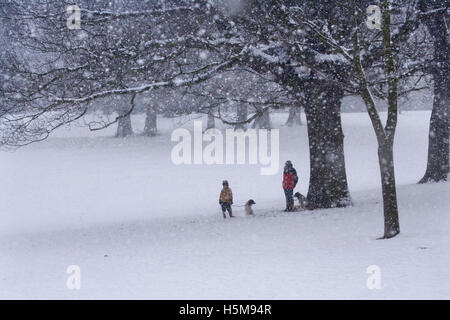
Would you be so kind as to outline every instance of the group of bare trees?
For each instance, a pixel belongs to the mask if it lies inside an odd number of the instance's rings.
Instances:
[[[288,126],[299,121],[298,110],[303,109],[306,114],[310,154],[310,179],[308,198],[311,209],[346,206],[351,204],[345,167],[344,138],[341,123],[341,99],[348,94],[361,96],[365,104],[377,138],[385,222],[385,239],[400,233],[395,182],[393,149],[398,113],[398,99],[412,92],[432,87],[435,93],[430,124],[428,168],[421,182],[446,180],[449,168],[448,109],[449,64],[448,53],[448,2],[441,0],[355,1],[280,0],[258,1],[254,0],[228,1],[187,0],[131,1],[80,1],[81,29],[68,29],[66,8],[73,3],[57,0],[12,1],[0,0],[0,22],[5,28],[1,39],[9,44],[1,53],[2,83],[0,90],[0,143],[3,147],[23,145],[44,139],[55,129],[90,113],[100,101],[115,106],[115,117],[88,122],[91,130],[100,130],[118,122],[117,136],[126,136],[132,133],[130,116],[136,108],[136,101],[144,101],[146,116],[144,134],[151,136],[157,132],[157,114],[203,113],[208,115],[208,127],[214,126],[214,119],[242,128],[252,121],[254,126],[270,127],[269,111],[275,108],[290,107]],[[378,28],[371,27],[369,5],[376,5],[380,13]],[[387,121],[382,123],[377,106],[381,100],[388,104]]]

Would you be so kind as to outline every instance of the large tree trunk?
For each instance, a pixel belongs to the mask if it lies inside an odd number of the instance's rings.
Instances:
[[[349,195],[346,173],[344,153],[343,134],[340,114],[341,100],[343,93],[341,89],[330,83],[322,82],[321,85],[315,83],[309,86],[305,92],[306,101],[305,110],[307,121],[310,157],[310,175],[309,188],[307,198],[310,209],[321,208],[344,207],[351,204],[350,193]]]
[[[444,105],[445,102],[441,99],[436,91],[441,89],[436,89],[436,82],[434,90],[435,94],[430,122],[429,133],[427,168],[425,174],[419,183],[446,181],[449,170],[449,139],[448,104]]]
[[[301,109],[298,107],[291,107],[289,110],[289,115],[285,125],[291,127],[297,125],[302,125],[301,114]]]
[[[130,115],[127,116],[122,118],[121,117],[118,121],[118,125],[117,129],[116,134],[115,136],[121,138],[133,135],[133,131],[132,128]]]
[[[347,181],[344,152],[344,137],[341,124],[341,100],[343,96],[343,89],[334,82],[315,79],[313,74],[309,79],[300,79],[293,66],[284,65],[284,72],[279,76],[278,81],[288,88],[292,88],[299,97],[303,95],[305,100],[300,101],[304,106],[307,123],[310,159],[310,172],[309,187],[307,196],[309,209],[341,207],[348,206],[352,204]]]
[[[449,122],[448,113],[449,103],[448,94],[450,83],[450,62],[448,38],[448,34],[442,12],[431,16],[427,23],[428,29],[433,38],[434,46],[434,60],[432,72],[434,83],[434,92],[433,107],[430,121],[427,168],[425,174],[419,183],[436,182],[447,180],[449,169]]]
[[[384,221],[384,238],[391,238],[398,234],[400,231],[397,201],[396,187],[393,156],[393,143],[387,142],[379,145],[378,152],[379,163],[381,179],[383,203]]]
[[[130,108],[125,107],[127,106],[121,106],[118,111],[119,115],[118,124],[116,134],[115,136],[121,138],[133,135],[133,133],[130,114]],[[131,102],[132,106],[131,107],[133,110],[134,106],[134,97]]]
[[[143,135],[148,136],[155,136],[157,132],[157,108],[153,105],[148,105],[147,108],[146,113],[146,117]]]

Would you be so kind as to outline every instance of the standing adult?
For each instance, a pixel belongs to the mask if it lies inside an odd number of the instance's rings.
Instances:
[[[298,178],[297,173],[291,161],[287,160],[285,164],[283,174],[283,180],[282,187],[283,187],[286,199],[286,209],[283,211],[289,212],[293,211],[294,207],[293,191],[298,181]]]

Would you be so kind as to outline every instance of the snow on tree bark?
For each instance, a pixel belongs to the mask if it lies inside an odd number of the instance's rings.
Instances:
[[[331,83],[323,82],[319,85],[310,86],[305,93],[306,97],[305,112],[307,120],[307,124],[310,156],[310,176],[308,194],[307,193],[308,204],[311,209],[323,208],[342,207],[350,205],[351,203],[347,180],[344,153],[344,137],[341,124],[340,108],[341,100],[343,96],[342,90]]]
[[[445,22],[445,13],[439,11],[429,16],[424,22],[432,38],[434,50],[434,61],[431,67],[434,85],[434,92],[433,107],[430,120],[429,133],[427,170],[419,183],[446,181],[449,170],[449,99],[448,94],[450,83],[450,63],[448,33]],[[421,11],[444,7],[444,1],[438,1],[431,3],[421,0]]]

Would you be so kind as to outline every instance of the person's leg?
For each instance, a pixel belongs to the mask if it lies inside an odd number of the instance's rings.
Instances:
[[[228,205],[227,209],[229,213],[230,218],[233,217],[232,212],[231,204],[229,202]]]
[[[223,216],[223,218],[226,218],[226,208],[225,203],[222,203],[221,205]]]
[[[285,212],[289,210],[289,200],[288,191],[290,190],[284,189],[285,196],[286,200],[286,207],[284,211],[285,211]]]
[[[287,190],[287,199],[288,207],[288,211],[293,211],[294,207],[293,190]]]

